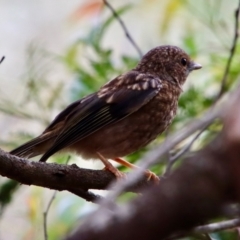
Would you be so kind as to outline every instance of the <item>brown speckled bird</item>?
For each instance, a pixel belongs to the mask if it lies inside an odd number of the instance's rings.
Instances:
[[[123,176],[107,159],[111,159],[119,163],[128,167],[135,167],[135,166],[120,158],[134,152],[143,147],[153,140],[167,128],[172,121],[177,112],[178,99],[182,91],[182,87],[189,73],[193,70],[200,69],[201,65],[193,62],[185,52],[179,48],[174,46],[159,46],[146,53],[136,67],[128,72],[117,77],[107,83],[97,92],[89,95],[71,104],[54,119],[41,135],[13,150],[10,153],[17,156],[30,158],[38,155],[43,154],[40,160],[44,162],[51,156],[57,152],[62,150],[73,151],[81,155],[86,159],[100,159],[104,164],[106,169],[110,170],[118,177]],[[147,176],[157,178],[152,172],[147,172]]]

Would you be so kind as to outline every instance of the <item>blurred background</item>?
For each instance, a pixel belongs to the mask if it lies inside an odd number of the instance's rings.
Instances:
[[[121,73],[133,68],[140,59],[139,54],[126,37],[122,28],[109,9],[99,0],[51,0],[34,1],[28,0],[0,0],[0,55],[7,58],[0,64],[0,147],[8,151],[41,133],[58,112],[73,101],[82,97],[96,90],[104,83]],[[184,0],[130,0],[108,0],[121,17],[131,35],[143,53],[159,45],[169,44],[181,47],[197,62],[203,65],[202,69],[191,74],[184,88],[184,93],[180,99],[178,115],[168,132],[176,131],[192,119],[199,116],[212,105],[219,91],[224,71],[234,36],[234,12],[237,6],[238,0],[219,0],[198,1]],[[55,191],[31,186],[21,186],[0,176],[0,240],[39,240],[44,239],[43,230],[43,213]],[[49,239],[59,239],[77,226],[88,213],[94,210],[96,206],[81,199],[67,192],[58,192],[53,202],[48,215],[48,229]],[[234,88],[239,80],[240,49],[238,43],[229,76],[224,92]],[[218,130],[221,126],[216,124],[203,133],[193,146],[192,151],[197,149],[208,141]],[[97,161],[85,161],[78,157],[70,155],[70,163],[76,163],[81,167],[100,169],[104,167]],[[213,235],[218,239],[235,239],[238,234],[234,231],[226,231]],[[68,154],[52,156],[51,161],[62,163],[66,163]],[[133,162],[137,161],[148,148],[128,157]],[[152,168],[159,174],[163,174],[166,166],[163,164]],[[164,134],[148,147],[161,143],[165,139]],[[125,200],[130,197],[126,193]]]

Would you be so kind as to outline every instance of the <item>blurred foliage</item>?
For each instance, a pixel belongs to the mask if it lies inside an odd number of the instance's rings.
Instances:
[[[22,81],[23,89],[23,98],[17,103],[13,100],[6,97],[4,91],[0,89],[0,109],[1,113],[38,126],[46,126],[52,118],[52,112],[61,109],[70,102],[95,91],[107,81],[132,68],[136,65],[139,59],[135,56],[121,54],[117,62],[115,61],[113,51],[110,47],[104,47],[104,39],[110,28],[116,20],[108,11],[107,18],[102,10],[102,20],[92,26],[90,30],[70,44],[63,56],[59,57],[31,43],[28,50],[27,67],[26,75]],[[189,0],[180,1],[170,0],[161,5],[163,12],[161,22],[156,22],[159,26],[159,40],[174,32],[176,27],[175,22],[181,19],[181,27],[187,30],[182,32],[182,37],[178,41],[181,47],[187,51],[193,58],[202,58],[205,65],[202,74],[193,73],[183,94],[180,99],[178,113],[167,134],[181,128],[194,118],[199,117],[213,104],[220,88],[222,77],[228,58],[233,35],[232,31],[234,18],[230,19],[222,15],[222,9],[228,1],[220,0],[204,1],[196,3]],[[73,228],[77,218],[80,219],[92,209],[92,205],[70,194],[61,194],[57,196],[50,209],[48,225],[49,239],[59,239]],[[42,219],[40,216],[45,209],[44,204],[40,201],[44,196],[44,190],[32,190],[27,200],[29,212],[25,219],[31,223],[23,239],[42,239],[34,229],[41,224]],[[47,76],[51,71],[51,63],[60,62],[62,67],[70,71],[74,79],[71,83],[70,89],[64,89],[65,83],[51,84]],[[13,199],[13,192],[18,185],[10,180],[0,181],[0,203],[3,210]],[[32,129],[21,130],[7,139],[1,139],[1,145],[12,148],[34,137]],[[239,68],[240,56],[240,49],[238,43],[237,52],[233,61],[226,85],[224,89],[228,91],[234,88],[239,80],[240,72]],[[193,146],[192,152],[207,143],[222,127],[220,122],[215,121],[198,139]],[[164,141],[166,134],[163,134],[151,145],[127,157],[129,161],[136,162],[151,147]],[[237,239],[237,231],[223,231],[210,235],[215,239],[224,240]],[[125,13],[131,14],[131,11],[138,5],[125,5],[115,10],[123,17]],[[166,167],[165,163],[153,166],[152,170],[159,174],[163,174]],[[66,155],[55,155],[52,160],[63,164],[66,160]],[[203,40],[212,46],[205,50],[206,46],[202,45],[203,33],[199,31],[199,26],[209,39]],[[127,201],[136,195],[126,193],[121,197],[120,202]],[[175,152],[192,140],[189,138],[172,151]],[[198,19],[200,25],[195,28],[191,23],[192,18]],[[157,5],[156,1],[147,1],[145,5]],[[69,99],[62,99],[63,94],[67,95]],[[183,239],[198,239],[195,236]],[[178,161],[174,167],[178,166],[182,161]],[[145,38],[151,38],[147,33]],[[117,31],[121,31],[119,24]],[[227,16],[233,16],[232,12]],[[114,40],[114,32],[111,33]],[[35,108],[39,111],[31,111]],[[125,170],[124,166],[119,169]]]
[[[108,28],[112,23],[115,19],[112,15],[105,20],[105,21],[98,25],[93,27],[88,34],[84,37],[80,38],[71,46],[67,52],[64,60],[66,64],[74,73],[76,77],[76,81],[73,86],[71,93],[74,100],[78,99],[99,89],[106,81],[106,80],[118,75],[125,71],[134,67],[139,59],[134,58],[130,56],[122,55],[120,61],[121,59],[121,66],[119,67],[115,66],[113,62],[112,49],[103,48],[102,43],[104,35]],[[79,54],[82,54],[83,52],[87,54],[88,68],[83,62],[82,65],[79,61]],[[130,9],[130,5],[127,5],[116,11],[120,15]]]
[[[237,230],[233,229],[231,230],[222,231],[218,233],[215,233],[209,235],[214,239],[219,240],[238,240],[239,238],[239,234]]]
[[[1,184],[0,193],[0,204],[1,202],[0,209],[0,215],[2,214],[5,207],[5,205],[9,204],[11,202],[13,195],[13,194],[15,191],[17,187],[18,189],[19,183],[13,180],[9,180]]]

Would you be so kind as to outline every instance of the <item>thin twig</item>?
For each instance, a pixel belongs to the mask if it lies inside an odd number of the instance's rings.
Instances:
[[[2,63],[5,58],[5,56],[3,56],[0,61],[0,65]]]
[[[44,234],[44,240],[48,240],[47,225],[47,216],[51,206],[56,196],[57,192],[56,190],[55,190],[50,200],[44,213],[43,214],[43,218]]]
[[[110,9],[114,17],[117,19],[121,26],[127,38],[136,50],[141,58],[143,56],[142,52],[136,43],[133,39],[128,30],[127,29],[126,25],[124,23],[118,14],[115,10],[107,0],[103,0],[104,4]]]
[[[168,160],[168,164],[166,168],[166,170],[164,174],[164,176],[167,176],[170,172],[173,165],[177,160],[187,152],[188,152],[191,147],[194,143],[206,129],[209,125],[206,126],[199,131],[191,141],[175,154],[174,156],[170,156],[170,158]]]
[[[166,155],[166,158],[169,163],[171,160],[171,151],[170,148]],[[166,130],[165,135],[165,141],[168,141],[170,127]],[[163,178],[164,176],[166,174],[163,174]]]
[[[238,40],[239,34],[238,30],[239,26],[239,22],[240,6],[240,0],[239,0],[238,7],[235,12],[235,23],[234,32],[234,36],[232,44],[230,51],[229,57],[225,68],[224,74],[222,79],[221,84],[220,90],[217,96],[216,101],[221,97],[225,90],[226,84],[230,69],[233,58],[235,54],[237,42]]]
[[[53,202],[56,197],[57,193],[57,190],[55,190],[52,196],[53,197],[51,197],[46,209],[43,214],[43,219],[44,235],[44,240],[48,240],[47,225],[47,219],[48,213]],[[67,165],[71,157],[70,154],[67,158],[66,162],[66,166]]]
[[[216,223],[212,223],[207,225],[199,226],[193,229],[193,232],[196,233],[211,233],[220,231],[225,230],[231,228],[239,227],[240,225],[240,219],[238,218],[236,219],[234,219],[220,222]]]

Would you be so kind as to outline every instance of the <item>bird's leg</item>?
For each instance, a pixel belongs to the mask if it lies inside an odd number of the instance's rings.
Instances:
[[[132,169],[136,169],[139,168],[139,167],[133,164],[132,164],[125,160],[121,158],[117,157],[118,158],[111,159],[113,160],[124,166]],[[145,170],[145,173],[148,178],[149,181],[151,179],[157,183],[159,183],[159,177],[154,173],[149,170]]]
[[[98,152],[97,153],[97,154],[99,158],[105,166],[105,168],[103,169],[108,170],[111,172],[118,178],[125,178],[125,174],[121,172],[108,161],[103,155]]]

